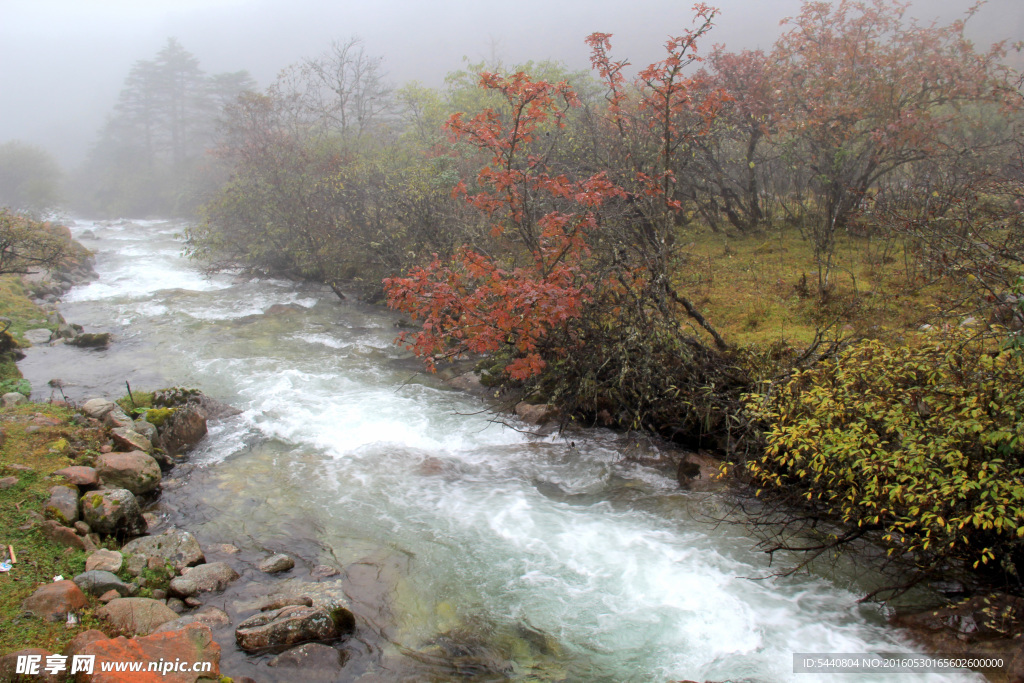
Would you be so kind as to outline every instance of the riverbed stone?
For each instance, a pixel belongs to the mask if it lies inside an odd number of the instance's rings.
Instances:
[[[239,624],[235,631],[237,645],[245,651],[250,652],[299,644],[314,641],[328,641],[335,640],[351,629],[352,624],[348,620],[350,613],[336,615],[327,609],[302,606],[291,606],[255,615]]]
[[[35,616],[52,622],[65,620],[68,614],[83,609],[87,604],[86,596],[78,586],[71,580],[62,580],[40,586],[32,594],[22,602],[22,610]]]
[[[53,472],[53,476],[57,476],[61,477],[70,484],[75,486],[82,490],[94,489],[98,487],[100,483],[98,474],[95,468],[86,466],[69,466]]]
[[[125,427],[117,427],[111,430],[111,436],[115,444],[121,447],[134,451],[140,451],[148,453],[152,450],[153,446],[149,439],[132,429]]]
[[[24,404],[28,402],[28,398],[19,392],[11,392],[3,394],[0,403],[4,408]]]
[[[44,513],[46,517],[57,521],[64,526],[73,526],[79,519],[78,489],[66,486],[54,486],[49,489],[50,497],[44,507]]]
[[[132,430],[143,436],[150,442],[155,442],[158,437],[156,426],[144,419],[134,420]]]
[[[157,535],[141,537],[130,541],[122,547],[122,553],[129,556],[127,571],[136,577],[146,567],[151,559],[156,558],[161,564],[170,563],[179,574],[186,567],[202,564],[205,560],[204,554],[198,542],[190,532],[182,530],[172,529]]]
[[[172,594],[187,598],[193,597],[202,592],[222,591],[231,581],[239,578],[239,574],[224,562],[213,562],[192,567],[185,575],[174,578],[170,583],[170,590]]]
[[[207,421],[204,412],[197,406],[190,403],[180,407],[170,416],[165,424],[161,437],[163,448],[168,454],[177,455],[185,452],[197,444],[207,433]]]
[[[111,625],[115,631],[137,635],[148,635],[161,625],[178,617],[178,615],[168,608],[163,602],[147,598],[140,598],[122,597],[111,601],[96,611],[96,615]]]
[[[130,536],[137,536],[145,533],[147,527],[136,498],[132,492],[125,488],[87,492],[81,499],[81,510],[84,521],[96,532],[104,534],[124,534]]]
[[[198,623],[203,624],[211,628],[228,625],[230,622],[230,618],[228,614],[222,610],[216,607],[208,605],[202,608],[195,613],[181,616],[162,625],[153,632],[155,633],[178,630],[192,623]]]
[[[110,571],[96,570],[89,570],[74,577],[74,582],[86,593],[96,596],[100,596],[113,589],[122,597],[131,596],[136,590],[136,586],[126,583]]]
[[[265,601],[259,605],[258,610],[263,611],[279,610],[284,607],[291,606],[313,606],[313,601],[311,597],[307,596],[276,595],[270,597]]]
[[[36,328],[25,331],[22,336],[25,340],[34,345],[45,344],[50,341],[52,334],[51,330],[44,328]]]
[[[96,570],[110,572],[116,572],[120,570],[123,564],[123,556],[121,552],[105,549],[101,549],[94,552],[87,557],[85,566],[87,571],[91,571]]]
[[[115,428],[134,429],[134,422],[119,406],[115,406],[115,408],[105,415],[103,419],[108,426]]]
[[[124,683],[140,681],[167,683],[195,683],[199,681],[216,681],[221,679],[220,664],[221,647],[214,641],[209,627],[201,624],[192,624],[179,631],[158,633],[131,638],[121,637],[91,642],[82,648],[79,654],[95,656],[96,661],[140,662],[145,669],[152,662],[186,662],[196,664],[203,662],[209,663],[209,670],[205,672],[185,671],[169,671],[165,674],[135,674],[128,678],[124,673],[102,672],[97,664],[94,673],[76,680],[82,683]]]
[[[522,421],[532,424],[541,425],[551,421],[557,418],[559,414],[557,407],[550,404],[531,404],[524,402],[520,402],[515,407],[515,413]]]
[[[111,340],[112,335],[108,332],[102,333],[84,333],[80,334],[68,341],[69,344],[83,348],[104,348],[108,346]]]
[[[39,529],[46,538],[61,545],[80,550],[87,550],[85,539],[79,536],[74,529],[63,526],[54,520],[46,520],[40,524]]]
[[[125,452],[117,452],[100,455],[97,459],[97,471],[104,486],[120,489],[126,489],[137,495],[151,492],[159,486],[162,476],[160,467],[152,457],[140,450]]]
[[[292,569],[295,565],[294,559],[284,553],[279,553],[265,559],[258,564],[257,568],[261,571],[269,574],[278,573]]]
[[[297,669],[303,677],[328,678],[335,681],[342,670],[346,659],[340,651],[330,646],[318,643],[306,643],[283,653],[273,658],[268,662],[268,666]]]
[[[115,403],[105,398],[93,398],[86,401],[81,408],[82,412],[91,417],[97,419],[102,419],[108,413],[117,407]]]

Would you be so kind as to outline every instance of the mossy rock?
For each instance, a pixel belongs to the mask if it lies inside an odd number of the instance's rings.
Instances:
[[[176,408],[153,408],[146,411],[145,420],[159,429],[163,427],[171,416],[176,412]]]

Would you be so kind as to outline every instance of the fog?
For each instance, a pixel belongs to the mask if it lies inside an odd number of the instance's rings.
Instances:
[[[270,83],[281,68],[325,49],[332,40],[361,36],[369,54],[382,55],[391,81],[398,83],[413,79],[439,86],[445,73],[463,67],[465,58],[475,61],[497,57],[508,63],[552,58],[579,69],[589,68],[584,37],[595,30],[613,33],[614,53],[641,65],[657,59],[665,37],[691,24],[690,4],[673,0],[593,0],[570,2],[531,0],[499,4],[465,0],[437,2],[385,0],[374,3],[303,0],[0,0],[0,142],[17,138],[48,150],[66,167],[80,162],[114,102],[132,62],[153,57],[171,36],[197,57],[206,73],[248,70],[262,86]],[[800,0],[720,0],[721,13],[710,42],[739,47],[769,47],[779,33],[779,20],[798,12]],[[972,22],[972,35],[980,44],[999,39],[1024,40],[1024,4],[1017,0],[991,0]],[[969,0],[918,1],[910,13],[917,17],[949,21],[970,6]]]

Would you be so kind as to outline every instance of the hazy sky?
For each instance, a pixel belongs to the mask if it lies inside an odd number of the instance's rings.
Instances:
[[[393,83],[414,79],[436,86],[446,72],[461,68],[463,55],[475,60],[497,55],[507,63],[554,57],[575,68],[588,68],[585,36],[594,31],[613,32],[614,54],[643,65],[658,58],[665,37],[690,24],[692,3],[686,0],[520,0],[498,3],[475,0],[50,0],[0,0],[0,143],[15,138],[45,147],[67,165],[79,162],[117,96],[127,71],[135,60],[152,58],[172,35],[197,57],[207,73],[248,69],[261,85],[267,85],[282,67],[323,51],[331,41],[357,35],[364,40],[369,54],[382,56]],[[710,40],[734,47],[769,47],[779,32],[779,19],[797,13],[801,0],[718,0],[722,11]],[[991,0],[974,21],[975,34],[985,42],[1000,38],[1024,41],[1024,2],[1020,0]],[[949,21],[970,4],[972,0],[917,0],[912,15]]]

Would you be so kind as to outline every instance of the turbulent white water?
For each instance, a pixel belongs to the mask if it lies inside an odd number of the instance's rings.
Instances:
[[[466,643],[490,642],[507,660],[504,676],[537,680],[665,681],[682,679],[771,681],[828,679],[825,675],[793,675],[793,652],[856,653],[914,651],[903,634],[887,626],[878,608],[857,605],[857,586],[844,587],[814,576],[757,582],[744,577],[764,575],[766,563],[739,526],[713,527],[694,520],[695,514],[724,504],[716,495],[682,492],[665,473],[623,459],[621,440],[599,432],[575,443],[535,437],[492,423],[479,400],[448,389],[432,377],[413,376],[414,364],[394,344],[393,316],[285,282],[235,283],[229,275],[205,279],[181,254],[175,223],[148,221],[116,224],[80,223],[71,230],[97,254],[98,281],[71,291],[61,311],[90,331],[111,330],[117,340],[108,352],[47,348],[30,355],[26,365],[38,388],[51,375],[63,378],[69,398],[120,392],[125,378],[136,388],[172,383],[194,385],[245,410],[217,427],[192,462],[200,463],[186,492],[165,492],[166,515],[197,530],[203,543],[232,543],[255,556],[268,549],[292,551],[305,565],[374,566],[374,580],[358,585],[387,595],[354,598],[375,606],[361,612],[364,650],[353,650],[353,676],[437,642],[439,633]],[[909,676],[913,680],[974,680],[970,674]],[[271,304],[296,303],[304,310],[265,316]],[[527,653],[513,643],[533,642]]]

